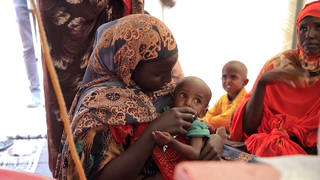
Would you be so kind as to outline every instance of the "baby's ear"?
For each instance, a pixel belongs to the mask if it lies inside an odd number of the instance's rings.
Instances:
[[[208,108],[204,108],[206,109],[203,109],[199,115],[199,118],[203,118],[206,114],[208,110]]]

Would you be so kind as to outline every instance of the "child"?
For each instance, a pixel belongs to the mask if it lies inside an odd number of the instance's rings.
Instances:
[[[223,146],[225,142],[226,138],[223,133],[223,131],[210,136],[210,132],[208,126],[205,122],[201,122],[197,117],[202,117],[206,114],[209,102],[211,98],[211,91],[207,84],[202,80],[196,77],[185,77],[179,81],[173,93],[173,102],[172,107],[191,107],[195,112],[195,119],[188,131],[186,136],[172,136],[170,133],[162,131],[156,131],[152,132],[153,137],[158,145],[153,150],[153,156],[164,180],[173,180],[173,174],[175,166],[180,162],[188,160],[200,160],[200,153],[206,139],[210,137],[213,146],[214,150],[217,154],[211,154],[210,156],[218,158],[222,155]]]
[[[208,127],[206,123],[200,121],[197,117],[202,117],[206,114],[208,105],[211,98],[211,90],[205,82],[199,78],[195,77],[185,77],[179,81],[174,91],[173,96],[173,107],[190,107],[196,111],[195,119],[190,127],[186,136],[190,141],[190,145],[181,142],[177,140],[169,133],[161,131],[155,131],[151,134],[159,146],[164,146],[164,152],[166,149],[166,147],[170,147],[178,152],[187,159],[192,160],[199,160],[200,152],[204,142],[204,138],[210,138],[210,133]]]
[[[237,107],[244,99],[247,93],[244,87],[246,86],[249,80],[247,78],[247,68],[242,62],[238,61],[230,61],[225,64],[222,70],[222,84],[224,89],[227,93],[221,97],[211,110],[209,110],[203,120],[205,121],[215,129],[222,127],[225,127],[229,132],[230,130],[232,114]]]

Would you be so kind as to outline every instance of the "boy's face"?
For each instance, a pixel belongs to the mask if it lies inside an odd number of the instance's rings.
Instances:
[[[233,99],[235,98],[235,97],[240,91],[248,82],[248,79],[241,74],[240,69],[235,66],[231,65],[227,65],[229,66],[225,66],[222,71],[222,83],[224,90],[229,94],[227,95]]]
[[[208,109],[207,110],[208,103],[211,97],[209,97],[209,91],[206,86],[205,88],[202,84],[188,81],[184,81],[178,89],[177,88],[174,94],[174,107],[184,107],[186,106],[191,108],[196,111],[196,115],[199,117],[203,117],[206,113]]]

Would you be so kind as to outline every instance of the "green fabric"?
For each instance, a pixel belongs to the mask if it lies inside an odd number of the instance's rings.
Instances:
[[[187,138],[200,137],[205,137],[210,138],[210,132],[207,124],[201,121],[197,118],[192,124],[190,128],[188,129]]]
[[[192,138],[193,137],[205,137],[210,138],[210,132],[207,124],[206,123],[201,121],[197,118],[196,118],[189,129],[188,130],[186,137],[188,139]],[[165,106],[164,108],[163,106],[163,113],[171,108],[169,106]]]

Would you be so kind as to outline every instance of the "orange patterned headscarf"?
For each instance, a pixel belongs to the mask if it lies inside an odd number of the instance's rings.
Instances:
[[[83,83],[84,84],[99,78],[108,76],[112,77],[116,77],[121,80],[127,85],[129,85],[132,73],[140,61],[155,61],[161,59],[165,59],[177,53],[177,46],[172,34],[165,24],[156,18],[149,15],[141,14],[134,15],[130,15],[115,21],[103,25],[98,28],[96,38],[95,47],[91,56],[85,75]]]
[[[115,21],[110,22],[102,25],[98,28],[94,45],[94,49],[91,55],[81,88],[77,94],[70,110],[70,119],[77,118],[78,114],[84,111],[83,104],[90,109],[103,109],[113,113],[107,118],[103,118],[103,122],[110,125],[122,125],[139,122],[151,122],[156,116],[155,109],[151,101],[168,94],[173,90],[173,84],[170,83],[164,86],[158,91],[146,94],[131,80],[131,76],[139,62],[144,61],[164,61],[178,52],[176,43],[170,31],[164,23],[152,16],[143,14],[136,14],[127,16]],[[134,120],[128,120],[128,117],[133,117]]]

